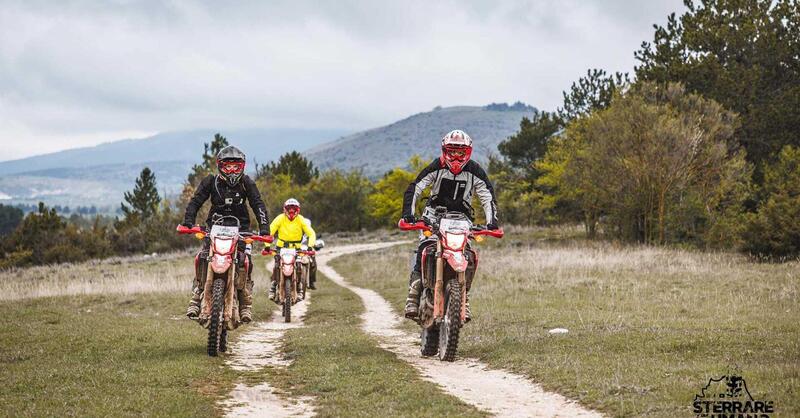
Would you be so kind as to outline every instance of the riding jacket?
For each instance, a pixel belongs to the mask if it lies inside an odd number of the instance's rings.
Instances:
[[[453,174],[446,165],[438,158],[420,172],[414,182],[410,183],[404,195],[403,204],[403,216],[414,216],[417,201],[427,186],[431,186],[431,196],[427,203],[428,207],[446,206],[449,211],[456,211],[464,214],[473,220],[474,211],[471,204],[473,193],[477,194],[486,217],[487,224],[498,224],[496,199],[493,187],[486,173],[476,161],[469,160],[459,174]]]
[[[267,210],[255,183],[249,176],[245,175],[235,186],[231,186],[216,175],[211,174],[203,179],[188,204],[185,213],[184,222],[190,224],[194,223],[198,212],[207,199],[211,199],[211,207],[205,224],[210,225],[214,214],[229,216],[234,216],[240,220],[240,230],[250,230],[250,218],[245,202],[249,203],[261,228],[265,228],[269,223]]]
[[[270,233],[275,239],[276,246],[282,248],[300,248],[304,233],[308,238],[308,247],[313,248],[316,244],[316,235],[314,230],[310,227],[310,222],[306,222],[304,217],[298,214],[292,221],[284,214],[280,214],[274,219],[270,225]]]

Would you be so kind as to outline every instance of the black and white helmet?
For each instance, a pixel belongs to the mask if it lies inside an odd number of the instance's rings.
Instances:
[[[245,154],[235,146],[228,146],[219,151],[216,158],[219,176],[231,186],[237,185],[244,173],[246,158]]]

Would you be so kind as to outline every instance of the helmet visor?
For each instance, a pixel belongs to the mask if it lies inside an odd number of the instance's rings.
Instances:
[[[300,207],[295,205],[287,205],[289,206],[284,206],[284,210],[289,217],[292,218],[297,215],[300,211]]]
[[[448,160],[455,161],[465,161],[468,157],[468,151],[467,147],[446,146],[444,152],[445,156]]]
[[[220,171],[225,174],[240,174],[244,171],[245,163],[241,161],[222,161],[219,165]]]

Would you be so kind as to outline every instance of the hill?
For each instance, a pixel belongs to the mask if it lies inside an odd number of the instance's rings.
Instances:
[[[178,192],[192,164],[199,162],[204,144],[213,138],[214,130],[194,130],[164,133],[141,139],[128,139],[110,142],[91,147],[79,148],[0,163],[0,203],[17,203],[36,204],[39,200],[51,205],[88,206],[109,207],[115,210],[121,201],[124,192],[132,189],[134,180],[144,166],[148,166],[155,172],[159,189],[162,193],[173,194]],[[310,130],[288,129],[221,130],[231,143],[240,147],[247,153],[250,170],[255,167],[254,161],[263,164],[291,150],[303,151],[313,146],[342,135],[345,131],[328,129]]]
[[[485,162],[490,152],[496,152],[498,143],[518,131],[521,119],[525,116],[530,116],[536,112],[535,108],[520,104],[511,106],[493,104],[485,107],[472,106],[438,107],[429,112],[419,113],[389,125],[353,134],[332,142],[315,147],[304,153],[321,169],[362,169],[366,175],[375,178],[397,166],[405,166],[412,155],[418,154],[426,158],[432,158],[440,153],[440,138],[452,129],[462,129],[475,140],[474,158]]]

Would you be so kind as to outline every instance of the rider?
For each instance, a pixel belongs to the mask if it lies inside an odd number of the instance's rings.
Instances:
[[[308,247],[313,248],[316,244],[316,234],[310,224],[305,222],[305,218],[300,213],[300,203],[294,198],[287,199],[283,206],[283,213],[277,216],[270,224],[270,235],[274,236],[275,240],[275,246],[279,248],[289,248],[300,249],[304,234],[308,236]],[[269,298],[274,300],[277,286],[277,280],[280,267],[280,261],[276,253],[271,286],[269,292]]]
[[[477,194],[484,212],[488,229],[498,229],[496,198],[493,187],[486,173],[476,161],[470,159],[472,151],[472,139],[462,130],[453,130],[443,137],[441,143],[442,154],[420,172],[414,182],[410,183],[404,195],[402,218],[406,223],[416,223],[415,208],[420,196],[427,187],[431,185],[431,196],[428,201],[426,211],[439,206],[445,206],[449,212],[460,212],[472,219],[473,210],[471,204],[473,193]],[[409,290],[404,313],[407,318],[416,318],[419,313],[419,299],[421,291],[421,258],[424,248],[436,242],[422,237],[417,250],[409,282]],[[466,309],[467,321],[470,317],[469,301],[467,298]]]
[[[211,226],[213,220],[220,216],[232,216],[238,219],[241,232],[250,229],[250,220],[246,202],[250,205],[257,218],[260,228],[260,235],[267,235],[268,212],[254,181],[244,173],[246,158],[245,154],[234,146],[228,146],[219,151],[216,158],[218,174],[210,174],[202,180],[186,208],[184,219],[182,225],[191,228],[195,221],[198,212],[207,199],[212,201],[206,225]],[[199,265],[197,265],[192,296],[186,315],[193,319],[199,316],[202,293],[208,268],[207,259],[210,246],[210,239],[206,238],[202,249],[198,256]],[[243,323],[252,321],[252,293],[253,283],[251,275],[253,265],[247,253],[249,268],[247,272],[247,279],[244,289],[237,291],[240,307],[240,316]],[[237,266],[243,269],[245,260],[245,243],[240,239]]]

